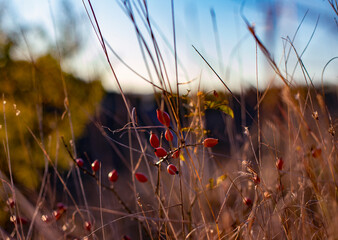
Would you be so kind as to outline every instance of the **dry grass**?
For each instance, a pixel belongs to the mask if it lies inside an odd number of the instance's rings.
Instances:
[[[77,164],[76,138],[62,140],[61,148],[67,151],[72,168],[66,176],[59,172],[42,141],[26,126],[45,156],[46,166],[40,193],[34,201],[20,192],[13,182],[11,165],[10,148],[7,138],[3,139],[3,147],[7,157],[9,177],[0,172],[2,199],[14,199],[13,205],[8,207],[9,215],[26,218],[29,222],[18,221],[13,224],[11,234],[0,228],[0,237],[4,239],[103,239],[120,239],[128,235],[134,239],[336,239],[338,235],[336,224],[338,214],[337,201],[337,139],[335,135],[337,120],[332,118],[325,103],[325,94],[316,90],[291,40],[285,41],[297,58],[304,75],[305,88],[297,87],[287,73],[282,72],[256,34],[254,28],[244,19],[250,32],[279,78],[284,84],[280,90],[269,88],[263,93],[257,92],[256,116],[250,116],[242,99],[235,96],[202,55],[203,59],[224,84],[225,89],[212,93],[198,92],[185,95],[180,92],[177,76],[175,87],[169,84],[164,62],[150,23],[146,4],[142,5],[141,15],[152,41],[147,43],[137,24],[129,1],[122,1],[121,5],[134,24],[142,48],[160,84],[147,80],[157,91],[155,95],[158,108],[167,111],[171,120],[170,129],[174,135],[174,142],[169,142],[163,137],[167,127],[158,122],[151,126],[139,126],[136,117],[136,109],[129,105],[127,98],[120,87],[120,92],[127,110],[128,122],[123,129],[110,129],[128,136],[129,144],[121,146],[130,150],[123,162],[128,172],[120,176],[117,182],[107,184],[106,167],[103,162],[97,172]],[[61,206],[55,207],[54,212],[45,205],[46,189],[52,188],[47,181],[48,167],[53,169],[64,190],[59,193],[67,204],[67,209]],[[207,137],[220,136],[217,132],[208,132],[206,128],[206,110],[222,112],[223,121],[212,123],[226,128],[227,135],[220,138],[220,143],[211,149],[201,144]],[[181,154],[177,160],[169,154],[159,159],[155,156],[148,140],[150,130],[157,133],[164,148],[171,153],[179,148]],[[252,118],[253,125],[243,127],[243,132],[238,135],[235,129],[237,119],[231,118],[231,104],[226,104],[227,98],[243,107],[242,117]],[[120,85],[109,58],[107,48],[90,1],[86,6],[114,76],[114,80]],[[110,137],[111,132],[93,120],[110,145],[121,144]],[[64,82],[65,106],[71,132],[73,131],[66,84]],[[168,164],[175,164],[180,172],[176,175],[169,175],[166,170]],[[4,123],[1,130],[7,133],[6,104],[3,97],[3,111]],[[143,172],[149,181],[142,183],[134,177],[137,172]],[[73,181],[80,194],[75,194],[68,184],[69,176],[74,176]],[[91,225],[83,228],[86,221]],[[175,22],[173,17],[173,28],[175,33]],[[46,215],[51,219],[45,223]],[[227,96],[220,93],[227,91]]]

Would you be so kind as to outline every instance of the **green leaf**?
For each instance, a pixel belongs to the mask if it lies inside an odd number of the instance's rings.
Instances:
[[[234,118],[234,114],[232,109],[227,105],[222,105],[217,108],[226,114],[232,117],[233,118]]]
[[[228,102],[226,100],[220,101],[210,101],[206,100],[208,101],[204,101],[205,107],[207,109],[212,109],[219,110],[232,117],[233,118],[234,118],[234,114],[232,109],[228,106]]]

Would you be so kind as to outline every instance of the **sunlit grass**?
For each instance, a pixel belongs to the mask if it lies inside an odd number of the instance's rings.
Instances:
[[[119,90],[124,105],[111,112],[125,116],[126,121],[116,130],[102,124],[101,116],[109,115],[111,110],[101,107],[102,114],[98,116],[92,113],[92,106],[82,105],[87,95],[91,104],[101,97],[100,89],[95,88],[96,97],[90,94],[90,88],[83,94],[77,95],[81,102],[75,100],[76,85],[70,88],[65,74],[60,70],[58,78],[61,94],[53,96],[53,87],[43,87],[47,103],[58,97],[55,114],[55,118],[61,124],[55,124],[49,134],[45,136],[45,125],[53,117],[44,115],[46,102],[36,99],[36,113],[28,112],[7,95],[2,97],[2,119],[0,132],[4,157],[1,163],[0,187],[1,203],[4,207],[0,234],[1,238],[34,239],[208,239],[335,239],[338,234],[335,224],[337,217],[337,143],[336,132],[337,120],[332,117],[325,100],[325,92],[313,85],[306,68],[291,41],[285,40],[285,48],[297,56],[300,69],[304,74],[304,85],[296,85],[288,72],[282,72],[256,33],[254,27],[243,17],[250,33],[256,42],[258,50],[262,51],[283,86],[279,88],[269,87],[263,91],[256,90],[255,97],[249,103],[245,99],[246,93],[236,96],[195,46],[196,57],[200,57],[221,81],[224,88],[209,92],[199,89],[195,92],[183,90],[176,74],[176,84],[171,85],[166,72],[166,66],[155,38],[150,43],[144,40],[147,34],[153,36],[145,1],[142,9],[131,5],[128,0],[120,3],[134,24],[145,58],[157,81],[145,80],[154,87],[154,101],[156,106],[151,114],[153,122],[139,120],[146,114],[132,105],[132,98],[125,95],[116,74],[91,3],[89,0],[86,7]],[[98,130],[108,144],[121,155],[112,163],[104,162],[77,149],[77,139],[81,134],[86,121]],[[20,135],[22,149],[14,149],[39,166],[31,165],[31,171],[38,172],[35,183],[24,185],[24,181],[31,176],[20,176],[16,153],[11,148],[11,136]],[[135,21],[134,10],[139,10],[148,32],[142,33]],[[118,161],[125,170],[120,172],[113,167]],[[39,154],[31,156],[32,148],[38,149]],[[173,11],[173,31],[175,34],[175,24]],[[32,128],[34,120],[39,127]],[[337,4],[330,2],[335,10]],[[234,111],[238,106],[242,110]]]

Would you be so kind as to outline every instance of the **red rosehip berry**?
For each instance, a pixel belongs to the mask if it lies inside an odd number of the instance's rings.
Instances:
[[[319,158],[321,156],[321,152],[322,152],[321,148],[314,148],[311,152],[313,157],[315,158]]]
[[[284,162],[282,158],[278,158],[276,162],[276,167],[278,170],[282,170],[283,168],[283,166]]]
[[[93,171],[96,172],[99,170],[100,166],[100,162],[97,160],[95,160],[91,165]]]
[[[13,198],[9,197],[6,202],[9,206],[10,208],[14,208],[15,204],[15,202]]]
[[[253,177],[253,180],[256,185],[258,185],[260,183],[260,179],[258,175],[256,173]]]
[[[112,171],[108,173],[108,177],[109,181],[114,182],[116,182],[118,180],[118,176],[119,176],[117,171],[115,169],[113,170]]]
[[[89,221],[85,221],[84,224],[84,229],[88,231],[91,231],[92,226],[90,222]]]
[[[123,240],[131,240],[131,238],[129,236],[125,235],[124,235],[122,239]]]
[[[165,133],[165,137],[168,142],[171,142],[173,139],[173,134],[172,133],[168,128]]]
[[[41,218],[42,221],[46,223],[50,222],[51,220],[50,216],[46,215],[42,215]]]
[[[279,191],[283,191],[284,189],[284,188],[283,184],[279,183],[277,184],[276,185],[276,190]]]
[[[168,127],[170,126],[170,118],[167,112],[163,111],[159,109],[157,109],[157,117],[160,123]]]
[[[63,213],[59,210],[54,210],[56,211],[53,211],[52,215],[54,216],[55,220],[59,220],[61,218],[62,214]]]
[[[158,148],[160,144],[159,139],[156,134],[151,132],[149,140],[152,147],[157,148]]]
[[[155,155],[159,158],[165,157],[167,155],[167,151],[163,148],[161,147],[156,148],[154,149]]]
[[[79,167],[83,167],[84,163],[83,159],[82,158],[78,158],[77,157],[76,162]]]
[[[180,156],[180,150],[179,149],[175,151],[172,153],[172,158],[176,159],[177,158]]]
[[[148,179],[144,174],[139,172],[140,173],[135,173],[135,176],[138,181],[142,183],[144,183],[148,181]]]
[[[10,221],[14,223],[20,223],[24,225],[28,223],[28,220],[26,218],[22,217],[18,217],[18,219],[15,215],[11,215],[13,216],[10,216]]]
[[[167,172],[172,175],[178,174],[178,171],[175,165],[171,164],[167,166]]]
[[[212,147],[218,144],[218,139],[212,138],[206,138],[203,142],[204,147]]]
[[[243,202],[245,205],[250,206],[252,205],[252,200],[250,198],[244,197]]]

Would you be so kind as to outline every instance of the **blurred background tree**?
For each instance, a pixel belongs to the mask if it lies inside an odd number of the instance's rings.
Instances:
[[[89,120],[89,116],[93,113],[103,97],[104,93],[99,77],[89,80],[80,79],[72,74],[65,72],[62,68],[62,61],[68,60],[81,49],[81,40],[72,29],[76,24],[76,20],[70,10],[64,16],[61,33],[64,41],[57,40],[57,47],[46,39],[41,29],[32,27],[22,29],[16,32],[5,29],[0,18],[0,80],[1,110],[0,127],[1,148],[0,153],[0,170],[9,177],[8,156],[8,150],[13,172],[14,184],[21,187],[31,194],[33,200],[39,189],[45,166],[44,154],[28,129],[31,129],[34,134],[43,144],[52,160],[59,169],[68,169],[71,163],[70,159],[62,145],[60,137],[64,136],[66,140],[72,139],[72,132],[66,109],[68,102],[75,138],[80,136]],[[28,34],[35,34],[38,41],[46,41],[47,48],[45,52],[35,55],[30,50],[25,38]],[[19,53],[24,47],[28,48],[29,58],[17,57],[25,55]],[[7,214],[0,213],[0,226],[2,220],[8,219]],[[3,197],[0,201],[0,210],[6,204]],[[9,150],[6,146],[6,132],[7,132]],[[64,9],[70,9],[68,5],[64,5]],[[0,195],[4,197],[4,191]],[[68,92],[68,99],[65,97]]]

